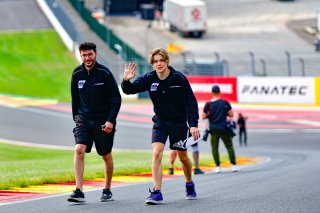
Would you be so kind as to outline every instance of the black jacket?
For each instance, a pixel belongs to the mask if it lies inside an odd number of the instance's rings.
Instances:
[[[72,104],[72,108],[73,118],[74,120],[76,115],[81,115],[88,118],[92,119],[96,119],[108,121],[114,124],[116,123],[116,118],[119,112],[121,104],[121,96],[116,82],[113,75],[109,69],[102,65],[96,62],[93,68],[88,72],[85,68],[83,64],[75,68],[72,75],[71,86]]]
[[[160,119],[160,120],[178,122],[188,122],[189,127],[198,127],[199,114],[198,111],[198,104],[190,85],[187,79],[182,73],[175,70],[171,67],[169,67],[170,73],[168,77],[164,80],[160,80],[157,76],[156,71],[150,72],[138,78],[133,82],[127,81],[123,81],[121,85],[124,93],[129,94],[133,94],[141,92],[148,91],[150,97],[152,101],[154,106],[154,110],[156,117]]]

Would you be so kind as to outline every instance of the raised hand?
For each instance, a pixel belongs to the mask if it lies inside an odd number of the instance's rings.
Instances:
[[[135,69],[136,69],[136,65],[135,63],[131,63],[128,65],[125,64],[123,79],[126,81],[128,81],[133,78],[134,78],[136,74]]]

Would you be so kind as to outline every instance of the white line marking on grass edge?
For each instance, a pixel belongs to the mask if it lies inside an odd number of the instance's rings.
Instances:
[[[62,146],[54,145],[40,144],[36,143],[26,142],[11,140],[0,138],[0,143],[8,144],[12,145],[27,146],[27,147],[42,148],[57,149],[64,150],[74,150],[74,146]]]

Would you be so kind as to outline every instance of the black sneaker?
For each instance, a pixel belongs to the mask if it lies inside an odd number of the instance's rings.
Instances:
[[[194,173],[195,175],[198,174],[204,174],[204,173],[201,169],[197,168],[194,169]]]
[[[169,175],[173,175],[174,173],[174,169],[173,168],[169,168],[168,173]]]
[[[77,189],[73,191],[73,192],[68,199],[68,202],[73,202],[80,203],[85,202],[85,198],[84,194],[80,189],[76,188]]]
[[[101,200],[99,201],[104,202],[109,201],[113,201],[112,194],[110,190],[108,189],[103,189],[102,194]]]

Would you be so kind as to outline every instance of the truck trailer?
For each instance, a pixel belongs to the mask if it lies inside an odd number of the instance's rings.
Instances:
[[[201,37],[206,31],[206,25],[207,11],[205,2],[200,0],[165,0],[163,4],[163,19],[165,23],[169,30],[173,32],[177,32],[183,37],[192,36],[197,37]]]

